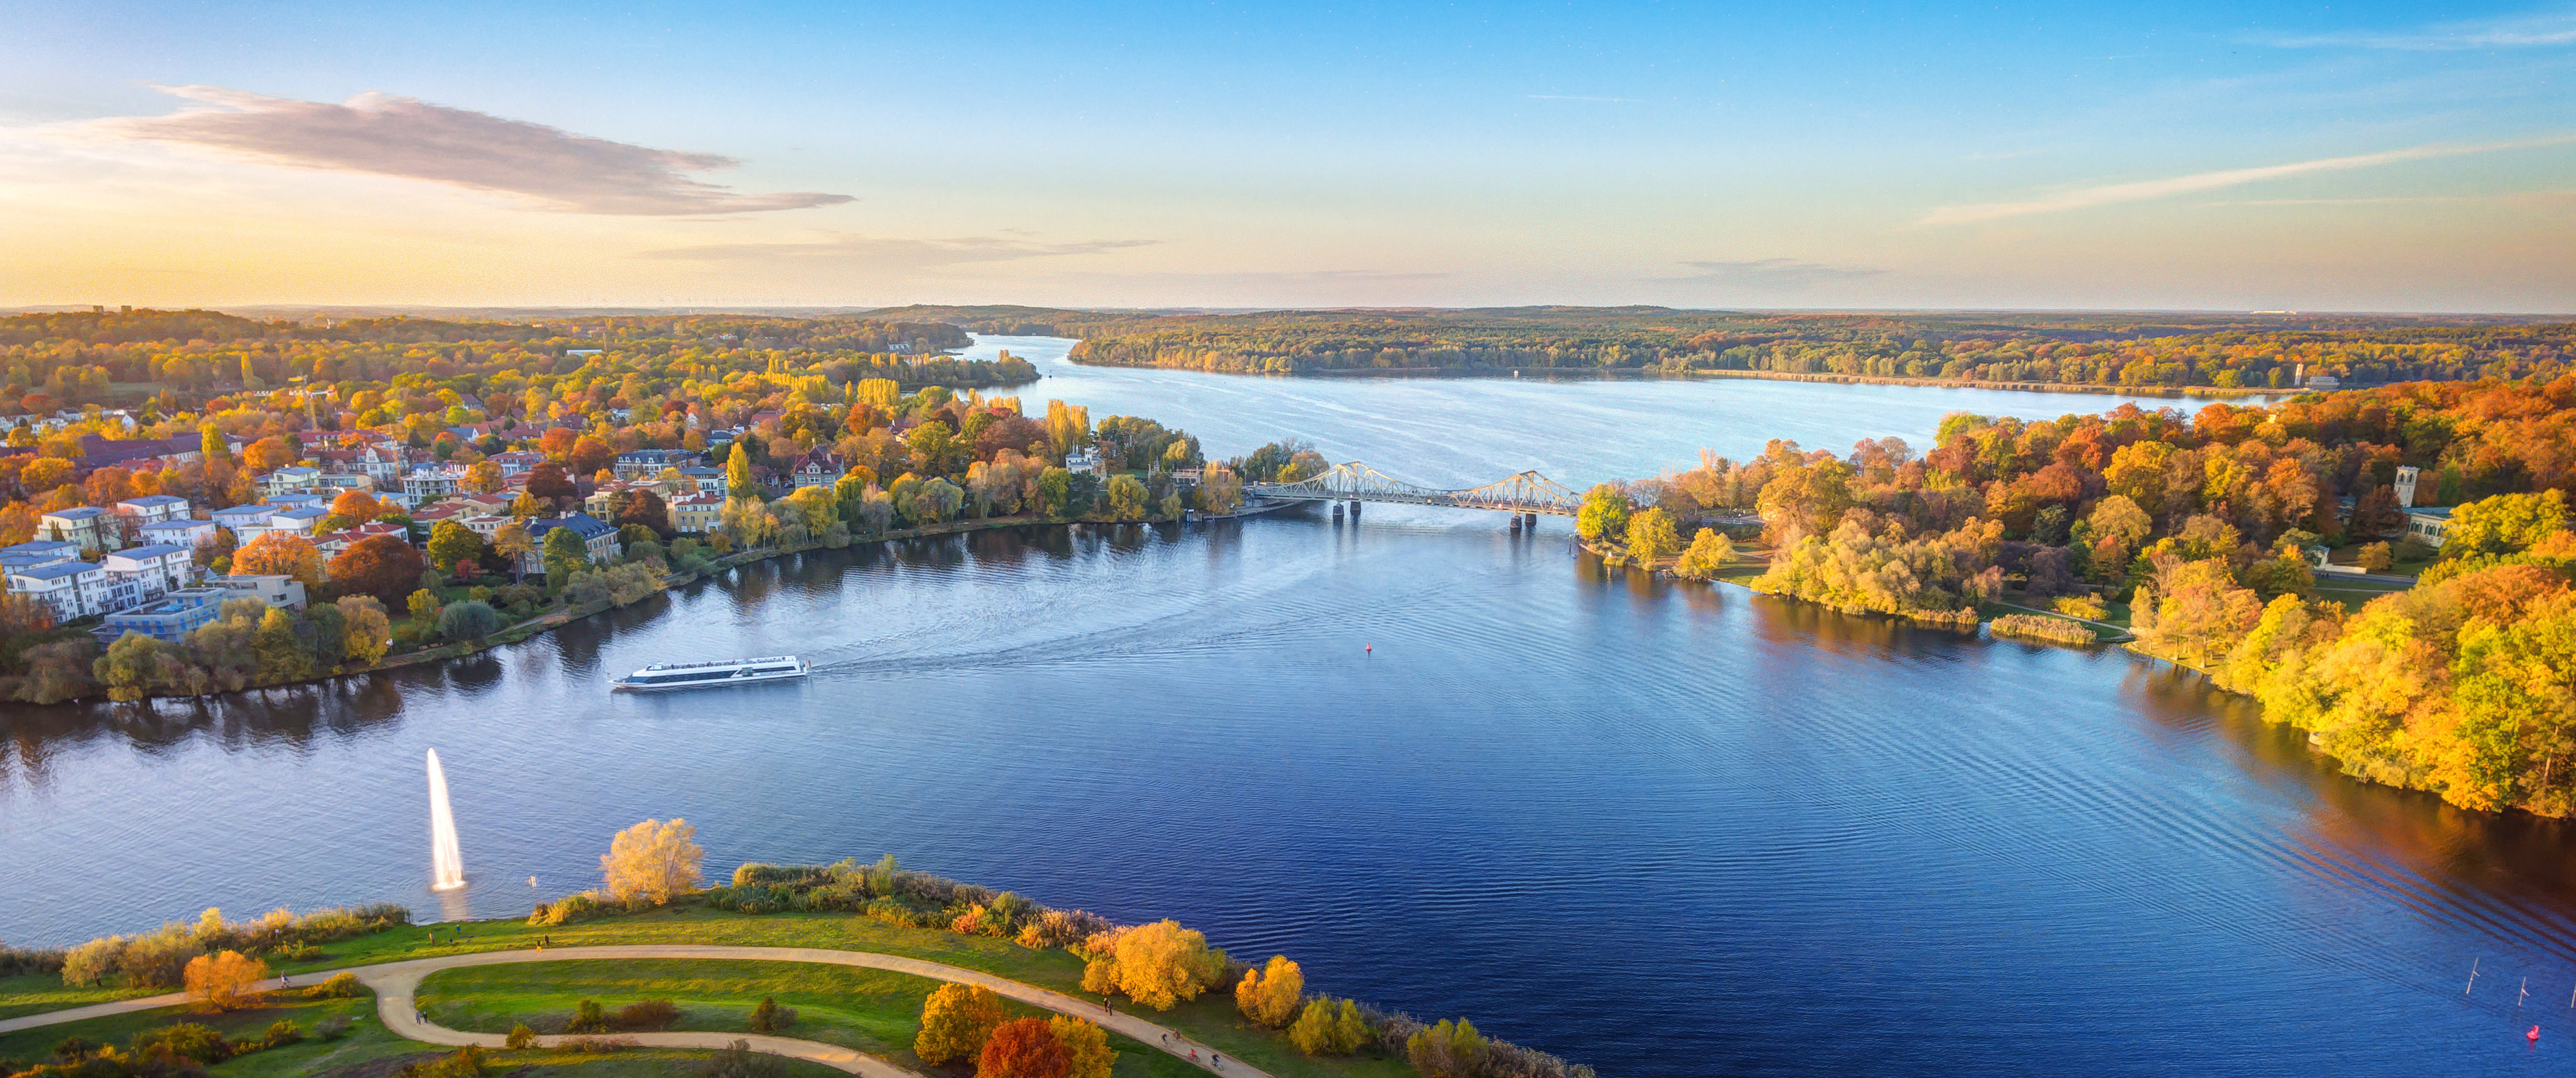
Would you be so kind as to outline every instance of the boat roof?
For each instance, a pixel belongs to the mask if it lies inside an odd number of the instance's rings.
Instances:
[[[797,662],[797,657],[793,655],[782,655],[765,657],[672,664],[655,664],[645,667],[642,671],[661,671],[702,668],[722,666],[736,666],[774,662]]]

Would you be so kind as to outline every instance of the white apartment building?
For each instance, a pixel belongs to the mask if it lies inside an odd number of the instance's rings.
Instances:
[[[7,572],[6,581],[10,592],[34,597],[47,604],[59,623],[104,613],[109,594],[108,574],[100,565],[74,560],[24,568],[12,567]]]
[[[193,586],[197,573],[192,548],[170,544],[157,544],[129,548],[108,554],[99,565],[107,571],[112,600],[105,611],[121,611],[156,600],[168,592]]]
[[[441,465],[425,465],[417,467],[402,478],[403,492],[418,503],[428,503],[457,494],[468,470],[456,464]]]
[[[190,513],[187,499],[169,495],[148,495],[117,502],[114,511],[140,525],[144,525],[185,518]]]
[[[119,520],[105,510],[94,507],[83,506],[44,513],[40,520],[35,534],[46,539],[75,543],[85,550],[97,551],[110,550],[122,545],[122,531]]]
[[[177,518],[142,525],[137,529],[141,542],[148,544],[172,544],[191,548],[212,540],[217,530],[214,520],[198,518]]]

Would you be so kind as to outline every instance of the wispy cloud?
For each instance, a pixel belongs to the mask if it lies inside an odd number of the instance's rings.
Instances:
[[[2363,48],[2420,51],[2443,51],[2576,45],[2576,10],[2482,20],[2434,24],[2421,30],[2395,33],[2348,33],[2276,38],[2270,43],[2285,48]]]
[[[1840,267],[1791,258],[1769,258],[1750,260],[1689,261],[1682,263],[1698,272],[1671,280],[1713,283],[1739,287],[1774,290],[1802,289],[1826,283],[1883,275],[1883,269],[1859,267]]]
[[[1525,98],[1533,100],[1546,100],[1609,103],[1641,103],[1644,99],[1602,96],[1543,94],[1526,94]]]
[[[189,144],[302,167],[393,176],[532,197],[550,209],[591,214],[640,215],[726,214],[816,207],[853,201],[848,195],[806,192],[745,195],[683,174],[737,166],[738,160],[714,154],[650,148],[568,133],[557,128],[372,92],[336,104],[280,98],[210,86],[159,87],[196,105],[166,116],[117,118],[90,125],[115,137]]]
[[[818,241],[758,242],[702,245],[647,251],[641,257],[672,260],[824,263],[886,268],[924,269],[941,266],[1069,256],[1153,245],[1155,240],[1100,240],[1049,244],[998,236],[914,239],[835,234]]]
[[[2576,136],[2459,146],[2424,146],[2367,154],[2240,169],[2216,171],[2169,178],[2076,188],[2019,201],[1937,207],[1920,222],[1926,225],[1960,224],[2032,214],[2076,210],[2225,188],[2312,173],[2368,168],[2411,160],[2456,156],[2576,142]]]

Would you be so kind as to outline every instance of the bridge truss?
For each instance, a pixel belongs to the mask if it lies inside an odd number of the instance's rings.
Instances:
[[[1272,499],[1293,500],[1386,502],[1575,517],[1581,506],[1582,496],[1534,471],[1525,471],[1483,486],[1461,489],[1431,489],[1393,479],[1357,461],[1335,466],[1324,474],[1294,483],[1254,483],[1245,485],[1246,494]]]

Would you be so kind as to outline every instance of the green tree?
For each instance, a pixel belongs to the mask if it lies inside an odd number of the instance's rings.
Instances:
[[[489,603],[477,600],[468,600],[446,606],[438,612],[437,625],[441,637],[450,641],[477,640],[488,636],[500,628],[500,618]]]
[[[111,701],[139,701],[157,690],[174,689],[185,686],[187,669],[177,649],[159,640],[129,631],[110,645],[93,664],[93,677],[108,689]]]
[[[283,608],[271,608],[262,617],[253,639],[259,681],[273,683],[309,677],[311,670],[310,648],[299,638],[299,625],[295,616]]]
[[[1062,518],[1068,515],[1068,497],[1070,486],[1070,473],[1062,467],[1048,467],[1041,472],[1037,481],[1046,516],[1053,518]]]
[[[581,538],[571,527],[560,525],[547,530],[542,545],[541,562],[547,575],[550,587],[561,588],[560,581],[568,579],[571,574],[588,569],[590,562],[588,550]]]
[[[1661,507],[1650,507],[1632,515],[1626,530],[1626,541],[1629,555],[1641,561],[1649,563],[1673,556],[1680,548],[1676,527],[1671,517]]]
[[[1587,540],[1600,540],[1606,536],[1615,540],[1626,535],[1632,507],[1630,496],[1616,484],[1607,482],[1596,485],[1587,492],[1577,518],[1578,533]]]
[[[1700,580],[1711,580],[1725,567],[1735,560],[1737,555],[1731,539],[1713,529],[1704,527],[1699,530],[1677,564],[1675,572],[1683,577]]]

